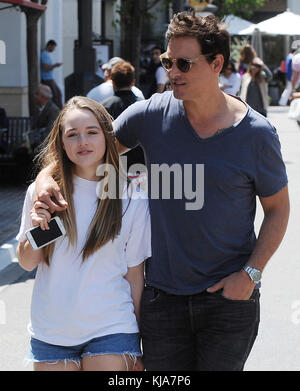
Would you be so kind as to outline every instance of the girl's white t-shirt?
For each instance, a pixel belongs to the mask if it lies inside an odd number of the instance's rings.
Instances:
[[[129,199],[123,199],[123,212],[122,227],[120,233],[116,238],[105,245],[83,262],[80,253],[86,240],[88,229],[97,208],[97,187],[99,182],[90,181],[74,176],[74,191],[73,195],[78,237],[77,247],[68,246],[68,240],[66,236],[57,240],[49,267],[44,263],[40,263],[37,270],[32,297],[31,312],[31,319],[28,329],[31,336],[37,339],[48,343],[65,346],[74,346],[85,342],[93,338],[116,333],[137,333],[138,329],[129,283],[124,277],[130,267],[136,266],[151,256],[151,229],[147,197],[141,197],[137,188],[129,204]],[[25,231],[32,227],[31,220],[29,213],[33,206],[35,183],[31,183],[27,191],[23,208],[21,226],[17,238],[20,242],[26,240]]]

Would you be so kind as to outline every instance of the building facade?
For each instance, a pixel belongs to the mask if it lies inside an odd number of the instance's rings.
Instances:
[[[8,116],[28,116],[28,85],[26,39],[26,19],[25,14],[21,12],[15,7],[7,8],[9,4],[0,2],[0,107],[5,108]],[[54,69],[54,78],[64,94],[64,79],[74,71],[74,46],[78,36],[77,0],[48,0],[47,9],[38,22],[38,45],[41,51],[48,40],[53,39],[58,43],[56,49],[51,55],[54,62],[63,62],[63,66]],[[105,38],[112,42],[112,55],[118,55],[120,51],[120,28],[116,20],[118,14],[117,10],[120,5],[120,0],[93,0],[93,36],[101,39],[101,34],[105,33]],[[105,19],[105,32],[102,24]],[[100,14],[105,10],[105,15]]]

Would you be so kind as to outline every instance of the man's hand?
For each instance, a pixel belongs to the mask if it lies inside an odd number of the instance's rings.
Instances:
[[[67,203],[64,199],[57,184],[54,180],[51,175],[51,171],[47,168],[42,170],[38,176],[36,180],[35,198],[35,202],[39,201],[48,206],[48,210],[51,214],[55,211],[64,211],[67,207]],[[39,206],[35,204],[35,208]]]
[[[142,358],[141,357],[137,357],[137,359],[133,369],[133,371],[144,371],[144,366],[142,360]]]
[[[230,275],[226,277],[207,289],[207,292],[212,293],[217,291],[223,288],[223,296],[230,299],[235,300],[248,300],[252,293],[255,286],[255,283],[252,282],[247,274],[243,269]]]

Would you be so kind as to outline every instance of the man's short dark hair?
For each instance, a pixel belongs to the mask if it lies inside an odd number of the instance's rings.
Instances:
[[[57,46],[57,44],[55,40],[49,40],[46,45],[46,47],[51,45],[52,46]]]
[[[167,42],[172,38],[186,37],[187,36],[196,38],[199,42],[202,54],[212,54],[206,57],[207,61],[210,63],[214,60],[217,54],[223,55],[224,61],[222,72],[227,66],[230,54],[230,36],[226,29],[213,14],[205,17],[197,16],[192,12],[181,12],[174,15],[168,27],[166,34]]]
[[[113,82],[116,89],[127,88],[125,87],[130,87],[135,79],[135,69],[132,65],[131,63],[125,61],[121,61],[114,65],[111,72],[111,78]]]

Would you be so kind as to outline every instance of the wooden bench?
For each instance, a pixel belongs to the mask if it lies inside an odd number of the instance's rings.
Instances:
[[[26,134],[30,129],[30,117],[8,117],[8,129],[0,129],[0,166],[12,166],[16,165],[15,154],[16,149],[20,146],[26,142]]]

